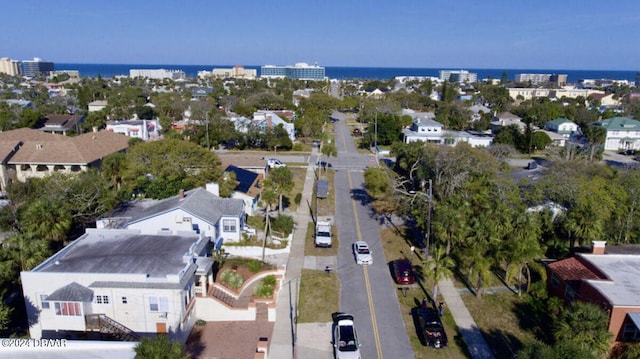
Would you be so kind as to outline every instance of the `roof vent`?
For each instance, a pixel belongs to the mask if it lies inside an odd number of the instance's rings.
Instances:
[[[60,265],[60,261],[57,260],[53,263],[56,265]]]

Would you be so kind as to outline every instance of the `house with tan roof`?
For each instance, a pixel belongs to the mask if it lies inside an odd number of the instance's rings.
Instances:
[[[21,128],[8,131],[0,132],[0,191],[15,181],[25,182],[28,178],[41,178],[57,172],[66,173],[75,173],[88,170],[90,168],[99,168],[104,157],[113,153],[126,151],[129,138],[123,135],[107,131],[94,132],[72,137],[48,133],[38,130]]]

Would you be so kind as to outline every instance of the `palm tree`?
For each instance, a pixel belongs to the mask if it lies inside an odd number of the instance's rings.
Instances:
[[[327,157],[327,162],[331,156],[336,157],[337,157],[338,152],[336,147],[334,143],[332,142],[328,142],[330,143],[324,144],[322,145],[321,152],[322,155]],[[326,165],[323,166],[324,172],[326,172]]]
[[[13,280],[18,277],[20,271],[29,271],[49,257],[51,250],[47,241],[30,233],[17,233],[7,238],[2,244],[2,260],[0,263],[0,275],[8,280]]]
[[[561,314],[554,327],[553,334],[557,342],[570,341],[575,343],[588,350],[599,357],[603,357],[610,351],[610,342],[612,338],[612,334],[607,330],[608,320],[607,314],[600,308],[593,304],[580,302],[576,301]]]
[[[507,238],[505,246],[504,256],[507,260],[506,277],[507,284],[511,284],[517,277],[517,291],[519,296],[521,292],[522,274],[526,275],[526,291],[528,291],[531,281],[531,267],[544,276],[545,272],[541,265],[537,265],[536,260],[543,257],[543,251],[538,241],[540,234],[540,228],[533,220],[532,216],[526,214],[516,217],[513,231]]]
[[[289,192],[294,186],[293,177],[291,170],[287,167],[279,167],[271,170],[269,174],[269,181],[265,181],[268,186],[272,188],[275,193],[277,193],[279,198],[278,203],[278,212],[280,213],[282,209],[282,201],[284,194]]]
[[[143,337],[139,344],[135,349],[136,358],[145,359],[188,359],[189,357],[185,352],[185,350],[182,344],[176,341],[171,341],[164,335],[158,335],[154,337]]]
[[[453,275],[452,268],[456,265],[452,258],[446,255],[446,251],[443,246],[437,245],[439,246],[433,246],[431,252],[431,259],[423,261],[423,265],[425,277],[432,281],[433,283],[432,297],[433,301],[437,301],[438,293],[438,281],[449,278]]]
[[[446,201],[440,202],[434,212],[432,224],[434,237],[446,243],[446,256],[450,255],[452,247],[460,242],[464,238],[467,236],[467,227],[465,215],[462,209],[457,205],[447,200]]]
[[[23,228],[26,232],[30,232],[36,237],[46,239],[55,242],[61,242],[65,240],[68,233],[71,228],[72,222],[71,214],[66,211],[60,206],[53,203],[46,199],[41,198],[28,206],[22,216]]]

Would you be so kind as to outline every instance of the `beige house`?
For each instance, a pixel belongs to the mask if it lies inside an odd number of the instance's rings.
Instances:
[[[41,178],[56,172],[67,173],[74,173],[86,170],[91,167],[99,167],[104,157],[110,154],[126,150],[128,146],[128,137],[108,131],[93,132],[74,137],[65,136],[26,128],[0,132],[0,190],[4,190],[7,186],[16,181],[24,182],[30,178]]]

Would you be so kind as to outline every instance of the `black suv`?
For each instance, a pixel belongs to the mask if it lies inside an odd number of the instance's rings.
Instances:
[[[430,308],[418,308],[419,321],[426,346],[436,348],[445,348],[448,344],[448,339],[437,310]]]

